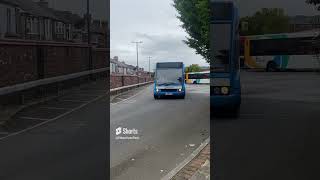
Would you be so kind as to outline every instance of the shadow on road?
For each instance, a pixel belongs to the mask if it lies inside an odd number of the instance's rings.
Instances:
[[[213,120],[219,121],[220,120],[226,121],[227,120],[235,120],[239,119],[240,115],[240,114],[239,110],[235,111],[235,110],[226,109],[212,110],[211,108],[210,115],[210,119]]]
[[[184,100],[184,98],[179,97],[175,97],[170,96],[166,97],[162,97],[155,100]]]

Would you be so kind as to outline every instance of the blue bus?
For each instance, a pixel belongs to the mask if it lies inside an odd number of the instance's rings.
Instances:
[[[186,90],[185,86],[184,73],[184,64],[181,62],[162,62],[156,64],[155,78],[154,85],[154,99],[158,99],[162,97],[170,97],[185,98]]]
[[[239,56],[240,54],[239,23],[239,18],[238,11],[234,3],[232,2],[210,0],[210,8],[211,12],[210,17],[210,57],[211,55],[210,64],[210,103],[212,112],[222,109],[228,109],[228,112],[238,114],[241,102],[241,94],[240,71],[240,60]]]

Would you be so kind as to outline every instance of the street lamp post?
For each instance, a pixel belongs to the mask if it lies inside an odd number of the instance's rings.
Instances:
[[[134,41],[131,43],[135,43],[136,45],[137,61],[137,73],[139,70],[139,64],[138,57],[139,59],[138,50],[138,45],[144,42],[140,41]]]
[[[87,23],[87,34],[88,32],[87,37],[89,39],[87,39],[89,54],[89,69],[90,71],[93,67],[91,66],[93,65],[92,60],[92,55],[91,40],[91,32],[90,28],[91,24],[90,6],[90,0],[87,0],[87,19],[86,17]]]
[[[150,69],[150,59],[153,58],[149,56],[148,59],[149,57],[149,74],[151,72]]]

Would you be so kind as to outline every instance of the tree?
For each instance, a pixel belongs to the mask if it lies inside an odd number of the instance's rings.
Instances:
[[[288,32],[289,30],[289,17],[285,14],[283,9],[277,8],[262,8],[261,10],[256,12],[253,16],[241,18],[240,22],[247,22],[248,24],[248,28],[246,31],[242,31],[241,34],[244,35],[253,35],[264,34],[281,33]]]
[[[197,64],[193,64],[188,67],[186,67],[185,71],[186,73],[191,72],[200,72],[201,70],[200,66]]]
[[[210,51],[209,44],[210,46],[209,35],[209,14],[210,16],[209,1],[207,0],[173,0],[173,5],[177,11],[179,15],[177,17],[182,23],[182,28],[184,28],[188,35],[184,41],[191,48],[195,49],[196,53],[201,55],[208,63],[210,60]]]
[[[320,5],[319,7],[320,3],[320,0],[306,0],[306,1],[307,4],[311,4],[317,7],[318,10],[320,10]]]

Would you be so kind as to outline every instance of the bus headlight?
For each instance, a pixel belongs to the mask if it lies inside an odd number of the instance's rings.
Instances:
[[[156,92],[159,92],[159,90],[160,89],[156,88]]]
[[[181,90],[183,89],[178,89],[179,92],[183,91]]]
[[[221,93],[225,95],[228,94],[229,94],[229,88],[227,87],[222,87],[221,89]]]

